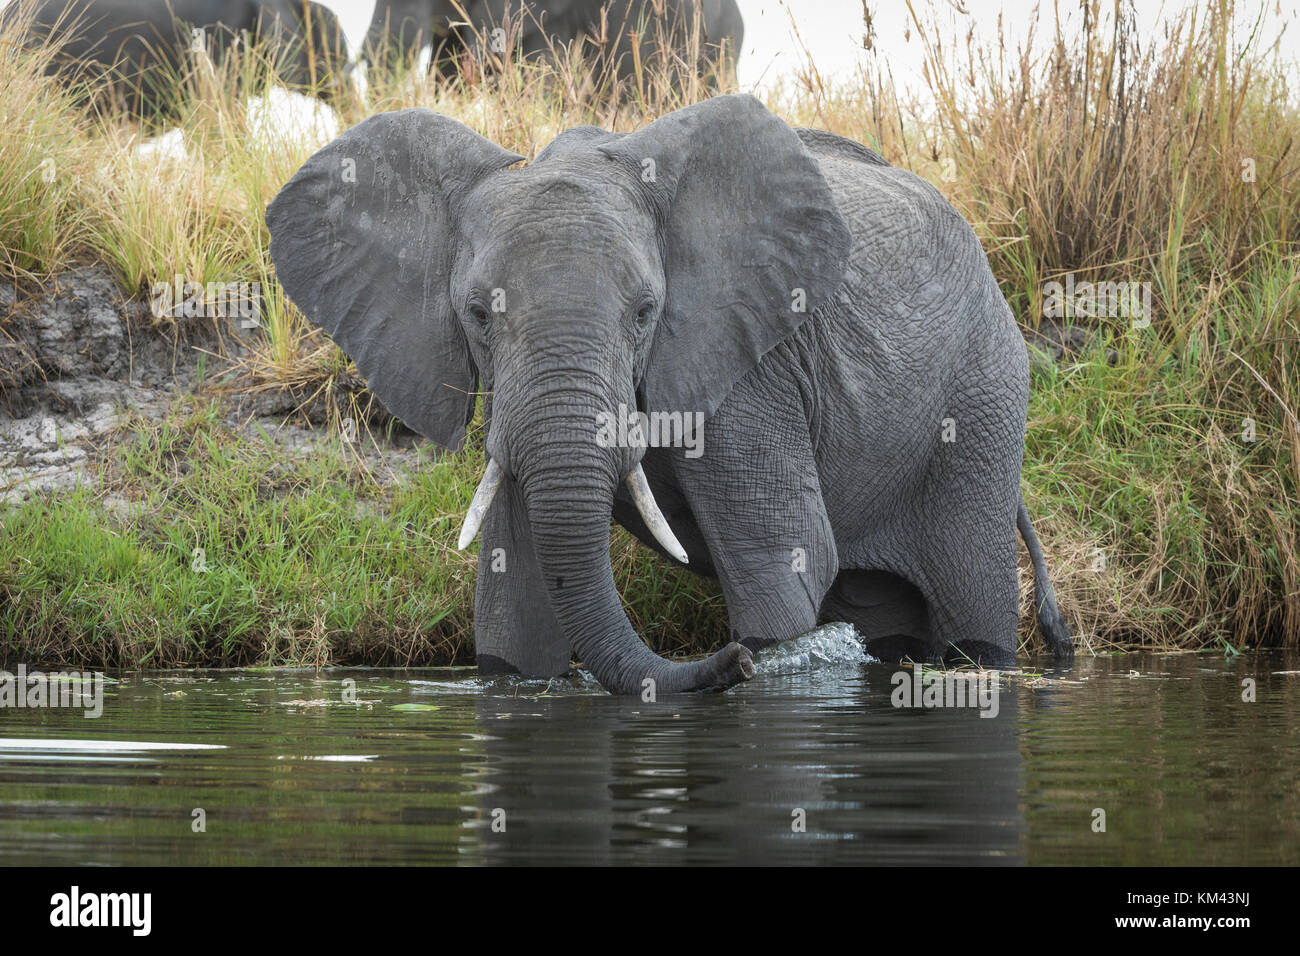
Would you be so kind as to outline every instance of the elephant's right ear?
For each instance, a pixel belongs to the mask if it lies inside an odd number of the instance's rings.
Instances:
[[[327,331],[351,358],[385,407],[415,431],[449,449],[459,450],[474,403],[475,368],[448,294],[459,201],[482,177],[522,159],[449,118],[421,108],[376,115],[349,130],[311,157],[269,205],[265,218],[272,237],[270,252],[281,285],[307,317]]]

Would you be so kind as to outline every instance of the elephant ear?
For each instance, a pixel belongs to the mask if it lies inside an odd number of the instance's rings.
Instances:
[[[597,148],[607,155],[633,166],[660,215],[667,293],[644,379],[646,399],[651,409],[713,414],[733,385],[835,293],[843,278],[852,239],[821,171],[794,131],[750,95],[719,96],[667,115],[639,131]]]
[[[448,449],[459,450],[474,403],[475,369],[448,293],[459,201],[482,177],[522,159],[453,120],[421,107],[377,115],[350,129],[310,158],[269,205],[265,219],[272,237],[270,251],[281,285],[308,318],[328,332],[350,357],[384,406],[413,429]]]

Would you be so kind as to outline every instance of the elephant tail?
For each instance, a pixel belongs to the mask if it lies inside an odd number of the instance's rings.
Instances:
[[[1070,661],[1075,654],[1069,629],[1057,606],[1056,597],[1038,537],[1034,529],[1022,496],[1019,503],[1017,518],[1017,526],[1030,555],[1034,570],[1037,619],[1042,634],[1058,661]]]

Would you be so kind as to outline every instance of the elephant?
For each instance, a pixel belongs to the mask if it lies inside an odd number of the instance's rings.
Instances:
[[[428,46],[432,61],[444,76],[455,75],[458,55],[480,52],[480,39],[490,39],[493,28],[500,28],[525,57],[549,55],[552,43],[567,44],[584,36],[598,50],[597,69],[610,66],[621,80],[632,76],[636,63],[646,61],[659,41],[650,29],[643,31],[635,57],[630,33],[644,16],[652,23],[666,24],[668,45],[676,49],[686,42],[694,15],[700,14],[709,61],[725,55],[724,71],[733,71],[743,40],[743,19],[735,0],[548,0],[543,2],[512,0],[377,0],[365,44],[367,59],[392,64],[412,57]]]
[[[445,450],[461,449],[480,389],[484,395],[486,471],[467,513],[459,545],[482,533],[475,601],[475,651],[481,674],[559,675],[570,669],[571,651],[609,692],[657,694],[728,687],[753,676],[755,653],[830,620],[852,622],[876,657],[1008,666],[1017,659],[1017,529],[1033,560],[1039,629],[1058,660],[1074,651],[1020,487],[1029,386],[1027,348],[974,231],[933,186],[852,141],[825,131],[790,127],[750,95],[727,95],[680,108],[627,135],[584,126],[559,134],[530,164],[452,119],[422,108],[378,114],[347,131],[304,163],[266,209],[272,261],[286,294],[348,354],[386,409]],[[656,551],[720,582],[733,640],[702,661],[666,661],[647,648],[621,607],[609,558],[611,516]],[[624,415],[639,427],[609,428]]]
[[[203,30],[203,45],[215,60],[242,42],[254,41],[275,48],[278,79],[290,86],[313,89],[328,100],[349,71],[346,43],[336,14],[312,0],[41,0],[34,6],[17,1],[4,10],[3,22],[22,25],[27,43],[57,42],[59,50],[49,69],[71,84],[87,84],[90,102],[101,110],[122,104],[129,114],[142,118],[175,115],[175,79],[183,74],[188,52],[198,39],[192,31]]]

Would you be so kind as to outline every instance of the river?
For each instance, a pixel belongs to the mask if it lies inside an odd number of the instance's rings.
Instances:
[[[1279,654],[1082,655],[1073,668],[1004,675],[987,684],[983,706],[896,707],[911,670],[867,661],[833,634],[820,645],[791,645],[765,658],[754,681],[727,692],[645,700],[609,697],[587,678],[548,682],[476,679],[473,669],[155,672],[122,674],[105,687],[102,717],[88,720],[78,709],[0,709],[0,864],[283,864],[676,863],[1283,864],[1300,864],[1300,660]]]

